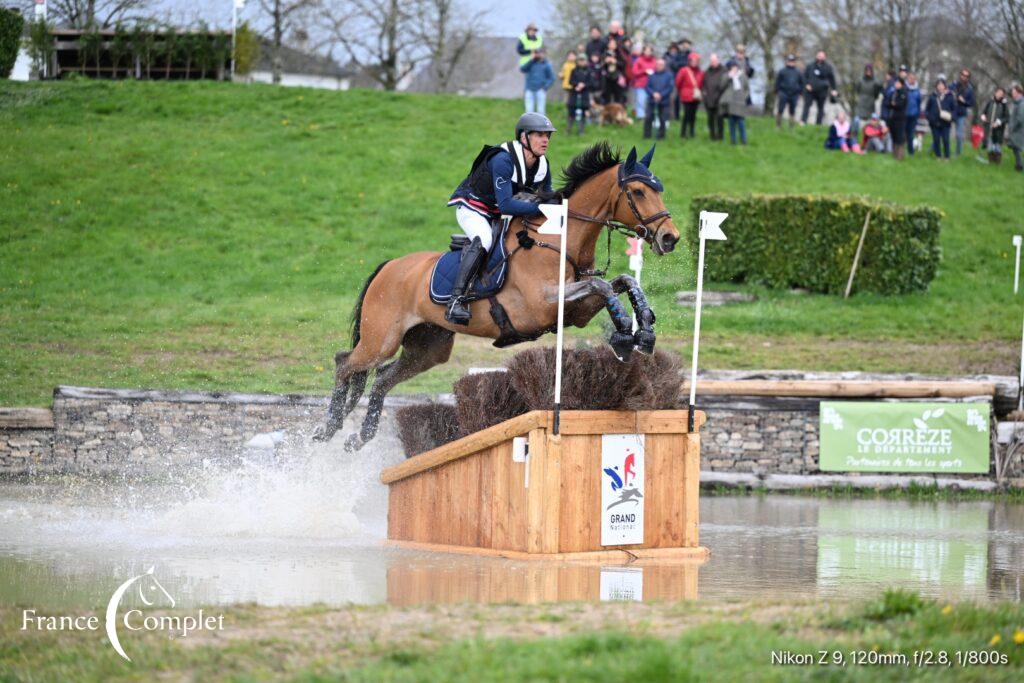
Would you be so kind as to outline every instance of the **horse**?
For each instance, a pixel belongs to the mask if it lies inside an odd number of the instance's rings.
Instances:
[[[381,263],[366,280],[356,302],[352,318],[351,349],[336,353],[335,386],[331,394],[326,422],[312,435],[316,441],[329,441],[364,394],[370,372],[376,372],[361,430],[345,440],[345,451],[356,451],[376,435],[385,395],[398,384],[449,360],[456,333],[494,339],[498,347],[538,338],[556,328],[560,246],[539,240],[537,217],[514,218],[505,234],[509,275],[497,295],[470,303],[472,317],[468,327],[446,322],[443,308],[429,299],[429,282],[440,252],[417,252]],[[663,186],[650,170],[655,147],[638,161],[635,146],[624,161],[603,141],[578,154],[563,171],[564,186],[557,192],[569,202],[565,240],[567,264],[565,294],[564,324],[583,328],[602,308],[607,310],[616,329],[609,342],[620,360],[627,361],[634,349],[645,354],[653,353],[655,316],[634,277],[623,274],[609,281],[602,279],[606,271],[593,270],[596,246],[603,229],[608,229],[609,251],[612,230],[644,239],[658,256],[672,252],[680,236],[661,197]],[[617,296],[627,292],[639,327],[634,334],[632,320]],[[401,349],[398,360],[390,360]]]

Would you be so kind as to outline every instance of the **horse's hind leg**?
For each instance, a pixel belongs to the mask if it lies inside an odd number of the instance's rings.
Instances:
[[[407,331],[402,342],[402,353],[398,360],[378,370],[370,396],[366,415],[359,433],[351,435],[345,443],[346,451],[356,451],[376,435],[385,395],[398,384],[435,366],[448,361],[454,342],[454,333],[438,326],[423,322]]]
[[[336,354],[335,388],[332,392],[326,422],[315,430],[313,437],[314,441],[329,441],[342,425],[345,418],[354,409],[365,389],[369,372],[394,355],[399,346],[397,341],[389,341],[363,334],[353,351],[341,351]],[[379,339],[375,344],[371,339]]]

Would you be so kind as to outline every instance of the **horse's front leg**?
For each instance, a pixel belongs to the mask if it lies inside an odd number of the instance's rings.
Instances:
[[[609,282],[596,278],[588,279],[566,285],[566,323],[582,327],[603,307],[607,310],[615,328],[608,342],[619,360],[626,362],[630,359],[635,343],[632,331],[632,320]]]
[[[621,274],[610,282],[615,294],[626,292],[632,305],[637,322],[637,329],[634,335],[634,341],[637,350],[645,354],[652,354],[654,349],[656,340],[654,328],[656,317],[641,287],[633,276],[626,274]]]

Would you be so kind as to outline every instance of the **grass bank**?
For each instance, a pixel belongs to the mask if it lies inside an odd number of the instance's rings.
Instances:
[[[404,608],[372,607],[282,609],[238,606],[206,611],[225,613],[223,632],[197,632],[177,640],[159,631],[130,633],[120,638],[133,663],[120,660],[99,631],[52,633],[20,630],[21,609],[0,608],[0,670],[5,681],[259,680],[332,681],[689,681],[786,680],[815,678],[874,681],[912,679],[986,681],[1019,680],[1024,662],[1024,609],[1018,604],[979,605],[926,600],[905,592],[893,591],[867,603],[834,603],[805,599],[715,604],[695,602],[673,604],[627,603],[524,605],[462,605]],[[812,664],[773,664],[773,652],[778,659],[788,653]],[[967,665],[973,651],[1001,663]],[[917,666],[914,653],[931,658],[932,666]]]
[[[444,203],[482,143],[506,140],[521,105],[514,101],[356,91],[336,92],[216,83],[3,83],[0,87],[0,377],[0,405],[46,404],[54,384],[322,393],[330,387],[333,352],[346,344],[347,318],[360,284],[378,262],[415,250],[444,248],[455,221]],[[819,129],[775,132],[770,121],[753,119],[748,148],[713,145],[703,138],[683,143],[675,134],[659,146],[654,167],[666,184],[666,201],[682,229],[691,196],[713,192],[789,192],[865,194],[907,204],[930,203],[946,212],[941,242],[945,257],[929,293],[902,297],[854,296],[850,300],[745,287],[759,296],[757,303],[707,310],[704,367],[947,372],[1014,372],[1019,315],[1013,312],[1011,238],[1024,205],[1021,180],[1008,165],[993,169],[975,161],[973,152],[945,165],[921,155],[898,165],[889,158],[824,153]],[[674,303],[676,291],[694,287],[694,275],[683,253],[645,265],[644,282],[656,308],[663,345],[686,353],[693,312]],[[402,386],[405,391],[443,391],[468,364],[493,364],[499,357],[485,343],[457,343],[455,363]],[[583,139],[558,134],[550,152],[556,168],[599,137],[624,147],[641,144],[639,126],[629,130],[591,129]],[[625,270],[624,244],[615,242],[614,269]]]

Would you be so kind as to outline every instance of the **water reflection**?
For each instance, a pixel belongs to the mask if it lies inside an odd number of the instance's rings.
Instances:
[[[70,495],[64,488],[0,486],[0,604],[55,609],[103,607],[118,584],[155,566],[157,578],[181,607],[251,602],[267,605],[394,603],[597,601],[603,599],[665,600],[803,596],[871,597],[887,586],[900,586],[931,596],[1021,599],[1024,580],[1024,505],[992,502],[923,503],[883,500],[834,500],[791,496],[705,497],[701,502],[701,542],[713,551],[708,563],[647,564],[619,567],[452,556],[381,547],[385,510],[381,489],[349,479],[323,481],[322,486],[359,492],[316,520],[306,519],[330,499],[322,494],[300,496],[301,482],[263,481],[253,488],[234,483],[230,494],[202,492],[187,501],[134,487],[131,500],[147,500],[145,507],[124,503],[125,498]],[[270,513],[259,497],[288,491],[282,511]],[[324,477],[315,469],[308,486]],[[215,519],[227,509],[230,520]]]

